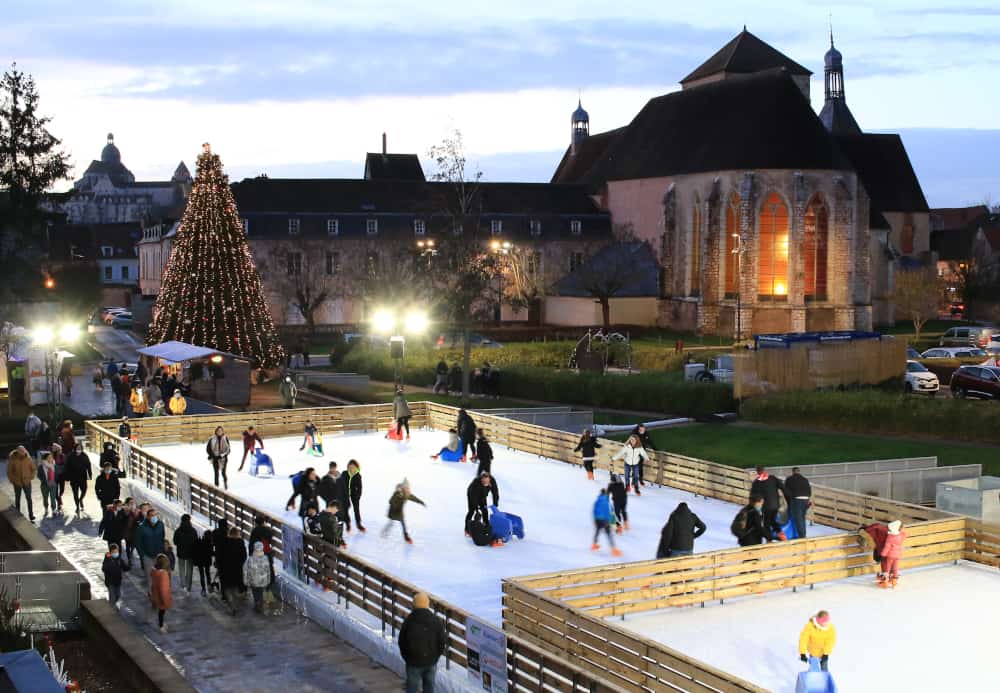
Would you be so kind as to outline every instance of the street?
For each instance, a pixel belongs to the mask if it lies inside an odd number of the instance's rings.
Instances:
[[[116,329],[102,324],[91,326],[92,332],[88,332],[88,338],[95,348],[105,356],[113,359],[117,362],[136,363],[138,359],[137,349],[144,345],[131,331]]]

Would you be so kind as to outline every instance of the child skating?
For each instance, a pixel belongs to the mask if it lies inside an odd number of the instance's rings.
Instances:
[[[607,489],[602,489],[594,504],[593,510],[593,514],[595,529],[593,541],[591,549],[595,551],[601,549],[598,540],[599,536],[602,531],[607,535],[608,542],[611,548],[611,555],[617,557],[622,556],[622,552],[616,548],[611,530],[611,525],[615,524],[615,519],[611,504],[611,500]]]
[[[616,532],[622,535],[623,530],[629,530],[627,508],[628,494],[627,496],[625,485],[621,477],[614,473],[611,473],[608,491],[611,498],[616,524]]]
[[[901,529],[902,525],[901,521],[895,520],[887,524],[887,535],[881,551],[881,574],[883,578],[879,586],[895,588],[898,584],[899,576],[898,568],[903,550],[903,545],[906,535]]]
[[[382,538],[387,537],[393,522],[399,522],[402,528],[404,540],[411,545],[413,542],[407,530],[404,513],[404,507],[407,501],[411,501],[417,503],[426,507],[426,504],[420,499],[411,493],[408,480],[404,479],[401,483],[397,485],[395,491],[389,500],[389,506],[387,515],[390,521],[386,524],[381,533]]]
[[[577,445],[574,449],[574,452],[581,452],[583,464],[589,480],[594,480],[594,462],[596,458],[596,449],[602,447],[597,440],[592,434],[590,429],[584,429],[581,437]]]

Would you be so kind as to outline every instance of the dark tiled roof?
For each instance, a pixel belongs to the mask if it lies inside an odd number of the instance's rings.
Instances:
[[[115,185],[122,187],[127,185],[135,178],[132,174],[124,165],[119,162],[108,162],[93,160],[87,168],[84,175],[93,174],[101,175],[102,174],[107,175]]]
[[[94,260],[102,258],[100,247],[105,246],[113,247],[113,255],[106,258],[127,259],[136,257],[134,249],[136,245],[142,238],[142,228],[138,222],[93,224],[66,224],[53,226],[50,233],[51,251],[54,258],[79,260],[81,259]],[[74,256],[70,258],[71,250]]]
[[[591,135],[578,145],[576,153],[572,154],[572,146],[568,147],[551,180],[552,183],[600,183],[600,172],[594,168],[611,145],[625,132],[626,128],[622,127],[611,131]]]
[[[598,159],[587,174],[588,182],[649,178],[712,171],[770,169],[810,170],[815,169],[852,170],[851,166],[788,74],[780,70],[729,79],[675,92],[652,99]]]
[[[891,230],[891,226],[882,213],[874,205],[870,205],[869,212],[869,229],[886,230]]]
[[[930,241],[930,247],[932,251],[938,253],[939,259],[947,261],[962,261],[970,259],[973,255],[973,247],[977,231],[976,226],[969,226],[963,229],[937,230],[931,232]]]
[[[720,73],[748,74],[776,68],[783,68],[792,74],[803,75],[812,75],[811,71],[791,59],[754,35],[744,30],[682,80],[681,85]]]
[[[414,154],[385,154],[368,152],[366,156],[364,178],[374,180],[380,179],[424,181],[425,177],[418,156]]]
[[[843,99],[830,99],[825,101],[824,106],[819,116],[824,125],[831,134],[838,135],[859,135],[863,132]]]
[[[650,246],[643,242],[627,242],[607,245],[587,260],[578,270],[567,275],[555,284],[554,289],[559,296],[586,297],[594,295],[587,287],[590,282],[595,281],[606,286],[609,281],[620,279],[622,283],[621,288],[613,296],[618,297],[643,297],[659,295],[658,277],[659,273],[659,266]]]
[[[989,209],[983,204],[965,207],[951,208],[934,208],[930,210],[930,218],[932,229],[954,229],[963,227],[967,224],[989,213]]]
[[[837,137],[837,141],[852,163],[871,199],[874,206],[884,212],[928,212],[928,205],[900,137],[894,134],[861,134],[863,135]]]

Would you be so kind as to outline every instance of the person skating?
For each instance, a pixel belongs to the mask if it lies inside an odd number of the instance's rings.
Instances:
[[[231,450],[229,439],[225,434],[222,426],[217,426],[213,435],[206,443],[206,453],[213,466],[215,487],[219,485],[220,470],[222,478],[224,489],[228,489],[228,482],[226,470],[228,462],[228,456]]]
[[[611,550],[612,555],[617,557],[622,555],[621,551],[615,546],[611,525],[614,525],[615,520],[610,497],[606,488],[602,488],[593,506],[593,517],[595,528],[591,549],[595,551],[599,550],[600,546],[598,542],[599,536],[602,531],[606,534]]]
[[[306,450],[308,454],[312,454],[316,456],[323,456],[322,439],[321,434],[317,426],[311,421],[307,421],[304,427],[304,437],[302,445],[299,450]]]
[[[478,462],[477,475],[481,475],[484,472],[491,473],[492,462],[494,457],[492,449],[484,429],[481,428],[477,430],[477,439],[474,452],[473,459]]]
[[[614,514],[616,522],[616,531],[619,535],[625,530],[629,529],[627,509],[627,504],[628,496],[625,485],[620,476],[611,472],[608,488],[608,492],[611,499]]]
[[[157,622],[161,633],[166,633],[165,616],[167,611],[173,607],[173,598],[171,588],[169,564],[169,560],[167,556],[161,553],[154,558],[153,568],[150,573],[149,592],[150,601],[153,609],[157,612]]]
[[[269,561],[264,552],[263,542],[257,542],[252,545],[253,549],[251,554],[245,562],[243,570],[243,578],[246,585],[251,591],[254,604],[254,612],[263,613],[264,590],[269,586],[271,577]]]
[[[746,546],[759,545],[765,538],[765,528],[763,520],[763,497],[751,495],[749,503],[738,512],[731,525],[731,532],[737,537],[739,546]]]
[[[240,535],[238,528],[233,527],[228,530],[227,535],[220,546],[216,545],[216,558],[220,584],[224,600],[228,605],[234,616],[239,607],[239,593],[244,588],[243,575],[243,568],[248,556],[245,544]]]
[[[639,423],[632,430],[631,435],[637,436],[642,447],[647,452],[657,450],[644,423]],[[644,461],[640,461],[638,471],[639,484],[644,486]]]
[[[282,400],[284,408],[294,408],[297,395],[297,388],[290,376],[286,375],[282,380],[279,386],[279,394]]]
[[[836,633],[828,612],[823,609],[812,616],[800,633],[799,644],[798,648],[801,662],[808,662],[809,657],[814,657],[820,660],[821,671],[828,671],[828,661],[836,643]]]
[[[437,454],[431,456],[431,459],[437,460],[444,452],[457,453],[461,445],[461,439],[455,427],[448,430],[449,440],[446,446],[442,447]]]
[[[494,507],[499,505],[499,493],[496,481],[487,471],[472,480],[467,489],[467,497],[468,509],[464,524],[466,536],[470,536],[469,523],[478,510],[484,520],[488,522],[489,516],[487,505],[487,500],[491,495]]]
[[[81,445],[76,445],[66,462],[65,475],[70,484],[76,508],[76,514],[84,511],[83,502],[87,489],[87,481],[92,478],[92,467],[89,457],[83,450]]]
[[[881,563],[881,573],[883,578],[878,586],[896,588],[899,578],[899,564],[903,551],[903,545],[906,535],[902,528],[901,520],[893,520],[887,524],[887,533],[880,551]]]
[[[102,565],[102,570],[105,585],[108,591],[108,601],[113,605],[117,605],[121,598],[121,588],[124,572],[128,571],[130,567],[122,557],[119,545],[115,543],[112,543],[105,555]]]
[[[473,419],[465,409],[460,409],[457,418],[456,429],[461,442],[461,461],[465,462],[467,457],[468,449],[474,447],[477,427]]]
[[[338,463],[335,461],[331,461],[328,466],[328,472],[320,479],[317,489],[318,496],[322,499],[325,504],[332,500],[339,500],[338,481],[341,475],[338,469]]]
[[[669,517],[667,522],[661,530],[661,535],[656,555],[657,559],[691,555],[694,548],[694,540],[703,535],[708,528],[697,515],[691,511],[685,502],[680,502]]]
[[[194,566],[198,569],[201,591],[203,596],[207,594],[212,582],[210,572],[214,554],[212,534],[211,530],[206,530],[194,545],[192,555],[192,559]]]
[[[409,407],[402,387],[398,387],[393,402],[393,417],[396,422],[396,433],[397,439],[401,439],[403,427],[406,431],[406,440],[410,439],[409,419],[413,416]]]
[[[292,498],[285,508],[289,510],[294,509],[294,497],[299,496],[299,507],[298,516],[304,520],[310,507],[318,511],[318,492],[319,480],[315,469],[310,467],[304,471],[297,484]]]
[[[30,521],[34,521],[32,493],[32,483],[36,476],[36,467],[28,450],[23,446],[19,446],[9,453],[8,458],[7,476],[14,489],[15,497],[15,506],[18,512],[21,513],[21,498],[23,494],[26,502]]]
[[[320,523],[318,508],[310,506],[307,510],[305,515],[302,519],[304,533],[317,536],[322,535],[322,527]]]
[[[176,557],[178,565],[178,576],[181,587],[188,592],[192,591],[195,546],[199,539],[197,532],[191,522],[191,515],[183,514],[179,525],[173,534],[173,543],[176,549]]]
[[[411,493],[411,489],[408,480],[404,478],[402,482],[396,486],[395,490],[389,500],[389,506],[387,516],[389,521],[383,529],[380,535],[384,538],[387,536],[393,522],[399,522],[402,528],[404,540],[409,544],[413,543],[406,527],[404,509],[406,502],[411,501],[417,503],[426,507],[426,503]]]
[[[602,447],[590,429],[584,429],[580,439],[573,452],[581,452],[583,465],[587,473],[588,479],[594,480],[594,462],[596,458],[596,450]]]
[[[631,435],[618,453],[614,456],[612,462],[621,459],[624,465],[626,492],[630,491],[634,488],[636,495],[641,495],[639,484],[639,465],[649,457],[642,447],[638,436]]]
[[[339,511],[339,506],[337,501],[333,500],[328,502],[324,510],[319,515],[319,520],[323,539],[338,548],[348,548],[343,538],[343,526],[338,515]]]
[[[116,499],[119,499],[121,495],[121,487],[118,475],[109,462],[104,462],[102,465],[102,471],[94,483],[94,490],[102,506],[106,506]]]
[[[364,533],[366,529],[362,523],[360,509],[360,502],[363,491],[362,477],[360,473],[360,464],[353,459],[348,462],[346,470],[337,480],[337,490],[336,497],[340,510],[340,517],[349,533],[351,529],[350,510],[352,506],[357,530]]]
[[[784,494],[784,485],[781,479],[768,473],[764,466],[756,466],[757,473],[750,490],[751,494],[763,498],[763,521],[765,529],[765,538],[768,543],[774,540],[774,532],[779,532],[781,527],[777,520],[780,507],[780,494]]]
[[[413,608],[401,625],[398,640],[400,654],[405,664],[406,677],[405,684],[406,693],[418,693],[422,689],[423,693],[433,693],[435,685],[436,664],[447,648],[447,636],[443,624],[430,610],[430,601],[427,593],[417,592],[413,599]]]
[[[807,478],[800,473],[799,467],[793,467],[792,472],[784,481],[784,492],[789,511],[789,515],[795,529],[797,538],[805,538],[807,530],[806,515],[811,502],[811,485]]]
[[[242,471],[244,467],[247,455],[253,451],[257,445],[263,450],[264,443],[261,437],[252,424],[242,432],[243,448],[243,453],[238,471]]]
[[[137,535],[137,548],[145,571],[153,570],[157,556],[164,555],[165,543],[165,528],[156,510],[151,508],[147,511],[143,522],[138,526]],[[151,577],[148,571],[146,577]]]
[[[58,513],[58,487],[56,469],[51,452],[43,452],[37,468],[36,475],[40,483],[40,487],[43,503],[44,514],[48,516],[50,505],[53,516]]]

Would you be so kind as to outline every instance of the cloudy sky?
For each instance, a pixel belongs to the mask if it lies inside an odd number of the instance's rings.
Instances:
[[[35,75],[55,134],[63,138],[80,173],[99,153],[107,133],[113,132],[125,162],[139,179],[166,179],[181,158],[191,165],[204,140],[220,153],[233,179],[264,172],[272,176],[357,177],[366,151],[378,150],[382,131],[388,132],[390,150],[424,153],[452,127],[463,131],[468,149],[488,179],[547,180],[568,141],[569,115],[581,94],[594,132],[626,124],[650,97],[678,88],[676,82],[747,25],[749,30],[814,71],[812,91],[816,109],[822,106],[822,57],[828,45],[828,14],[831,10],[837,46],[844,54],[848,102],[864,130],[901,132],[931,205],[955,205],[1000,199],[1000,93],[994,88],[1000,64],[1000,8],[985,0],[895,0],[831,2],[784,0],[678,2],[561,0],[488,2],[472,0],[95,0],[6,0],[0,32],[0,57]]]

